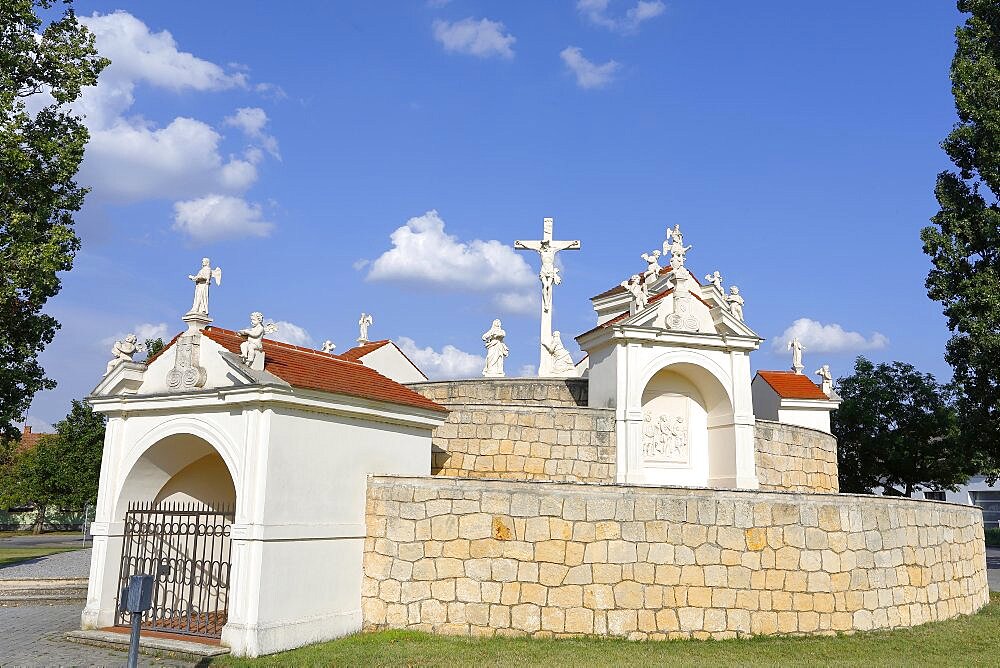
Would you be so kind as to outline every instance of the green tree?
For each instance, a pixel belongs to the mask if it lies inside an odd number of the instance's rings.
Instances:
[[[940,209],[921,233],[925,251],[934,265],[926,281],[929,297],[942,303],[952,335],[946,347],[946,358],[954,372],[960,426],[967,441],[980,449],[981,467],[988,473],[1000,469],[1000,208],[997,197],[1000,192],[1000,3],[996,0],[958,0],[958,10],[971,14],[956,31],[956,52],[951,65],[952,90],[959,120],[942,145],[957,169],[938,174],[935,193]]]
[[[35,447],[27,449],[16,449],[10,462],[0,473],[0,506],[33,505],[37,510],[34,532],[41,533],[48,511],[54,508],[78,509],[96,500],[97,495],[106,422],[105,416],[93,412],[90,406],[82,401],[73,400],[70,414],[56,424],[56,434],[41,438]]]
[[[144,345],[146,352],[146,358],[147,360],[158,354],[165,346],[164,341],[159,337],[155,339],[145,339]]]
[[[51,342],[59,323],[41,310],[60,289],[59,271],[69,271],[80,242],[73,229],[73,213],[81,208],[86,191],[74,182],[89,135],[81,121],[67,106],[80,97],[82,87],[96,84],[98,75],[110,61],[97,56],[93,36],[77,20],[68,1],[63,15],[44,26],[40,14],[52,8],[55,0],[3,0],[0,4],[0,323],[0,435],[18,438],[14,423],[20,419],[37,391],[55,386],[38,362],[38,354]],[[29,98],[49,101],[41,110],[30,114],[24,102]]]
[[[837,438],[840,487],[842,492],[867,493],[880,486],[907,496],[919,488],[952,489],[976,472],[959,435],[949,388],[938,384],[932,375],[920,373],[911,365],[900,362],[874,364],[861,355],[856,360],[853,375],[838,379],[837,389],[842,399],[841,405],[832,415],[832,431]]]

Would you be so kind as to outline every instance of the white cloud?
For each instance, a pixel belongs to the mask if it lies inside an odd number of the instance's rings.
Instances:
[[[197,241],[206,242],[229,238],[269,236],[274,226],[271,222],[264,220],[261,206],[236,197],[217,194],[213,194],[193,200],[174,202],[174,229],[184,233]]]
[[[277,321],[274,323],[278,328],[274,334],[269,334],[266,338],[303,347],[313,347],[314,343],[313,339],[306,329],[287,321]]]
[[[446,51],[462,53],[484,58],[495,56],[507,59],[515,57],[512,47],[517,38],[508,33],[504,33],[505,27],[502,23],[486,19],[476,20],[471,17],[455,22],[436,20],[433,24],[434,38],[443,45]]]
[[[449,344],[444,346],[440,352],[435,351],[432,347],[419,348],[414,340],[407,337],[401,337],[395,341],[407,357],[431,379],[444,379],[476,377],[480,375],[485,362],[485,357],[465,352]]]
[[[356,271],[361,271],[370,264],[370,260],[362,258],[363,259],[359,259],[352,263],[352,268]]]
[[[25,425],[29,426],[34,433],[50,434],[56,432],[55,426],[33,415],[27,415],[25,421]]]
[[[613,81],[615,73],[619,70],[620,66],[616,61],[612,60],[600,65],[594,63],[584,57],[582,51],[579,47],[569,46],[560,52],[560,56],[567,68],[575,75],[578,86],[585,89],[592,89],[604,87]]]
[[[778,337],[774,341],[773,346],[774,352],[785,352],[788,344],[794,338],[798,338],[807,351],[819,353],[824,352],[832,353],[865,351],[884,348],[888,343],[888,338],[877,331],[867,338],[858,332],[844,330],[839,324],[824,324],[808,318],[800,318],[795,321]]]
[[[608,14],[608,6],[611,0],[578,0],[577,5],[578,12],[594,24],[621,33],[630,33],[636,31],[641,23],[660,15],[665,11],[666,5],[659,0],[640,0],[620,17],[613,17]]]
[[[501,293],[495,296],[494,303],[497,307],[506,312],[518,314],[536,314],[540,308],[540,297],[538,292],[510,292],[508,293]]]
[[[280,160],[277,139],[263,130],[268,122],[268,116],[263,109],[256,107],[244,107],[236,110],[235,114],[224,119],[225,124],[241,129],[245,135],[256,142],[273,157]]]
[[[445,224],[435,209],[420,216],[409,219],[405,225],[395,230],[391,235],[392,247],[372,262],[367,277],[369,281],[393,281],[411,284],[418,283],[446,290],[474,292],[497,292],[494,298],[497,306],[520,312],[530,309],[533,291],[537,278],[523,257],[515,253],[512,246],[496,240],[472,240],[464,243],[445,231]]]
[[[100,342],[101,346],[110,348],[117,341],[122,340],[129,334],[135,334],[139,343],[143,343],[147,340],[159,338],[163,339],[165,344],[169,339],[169,331],[167,323],[141,323],[135,325],[131,330],[119,332],[111,336],[104,337]]]

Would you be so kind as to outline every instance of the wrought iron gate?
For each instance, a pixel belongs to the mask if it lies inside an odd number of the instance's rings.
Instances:
[[[227,619],[231,548],[230,539],[230,526],[234,518],[234,508],[230,506],[213,507],[195,503],[171,503],[133,502],[126,513],[120,574],[120,593],[131,575],[146,574],[155,576],[152,609],[143,614],[142,629],[194,636],[218,638]],[[128,626],[130,622],[129,612],[117,611],[115,626]]]

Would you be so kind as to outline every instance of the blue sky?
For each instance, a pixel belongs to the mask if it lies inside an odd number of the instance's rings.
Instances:
[[[349,2],[300,4],[215,2],[129,3],[77,2],[77,11],[98,34],[98,47],[115,61],[81,104],[93,137],[79,180],[93,188],[78,224],[84,247],[50,310],[64,325],[42,360],[59,387],[36,397],[29,420],[39,426],[56,421],[98,382],[114,338],[134,330],[175,335],[192,298],[189,280],[205,254],[224,269],[223,285],[211,293],[215,324],[238,329],[259,309],[293,342],[317,346],[330,337],[342,352],[353,344],[361,310],[375,314],[371,337],[397,339],[432,376],[478,374],[482,332],[499,316],[509,336],[508,374],[537,363],[537,259],[508,249],[515,238],[538,238],[543,216],[554,216],[557,238],[582,239],[582,251],[562,253],[563,284],[556,289],[554,319],[566,342],[595,323],[588,298],[646,267],[639,254],[661,246],[665,227],[680,222],[689,245],[688,266],[699,276],[717,269],[746,296],[746,322],[768,340],[752,358],[755,368],[786,368],[791,360],[774,345],[799,320],[809,370],[830,362],[835,376],[849,372],[854,355],[903,360],[946,379],[943,347],[948,335],[939,305],[928,300],[922,285],[928,266],[917,232],[935,211],[934,175],[949,165],[938,144],[955,121],[947,74],[959,15],[951,3],[841,1],[837,3],[593,0],[540,3],[452,2]]]

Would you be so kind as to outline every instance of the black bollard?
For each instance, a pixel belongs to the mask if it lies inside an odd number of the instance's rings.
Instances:
[[[150,575],[132,575],[128,584],[122,591],[119,601],[119,610],[130,613],[131,627],[130,644],[127,664],[128,668],[137,668],[138,662],[140,631],[143,613],[149,610],[152,606],[152,595],[154,578]]]

